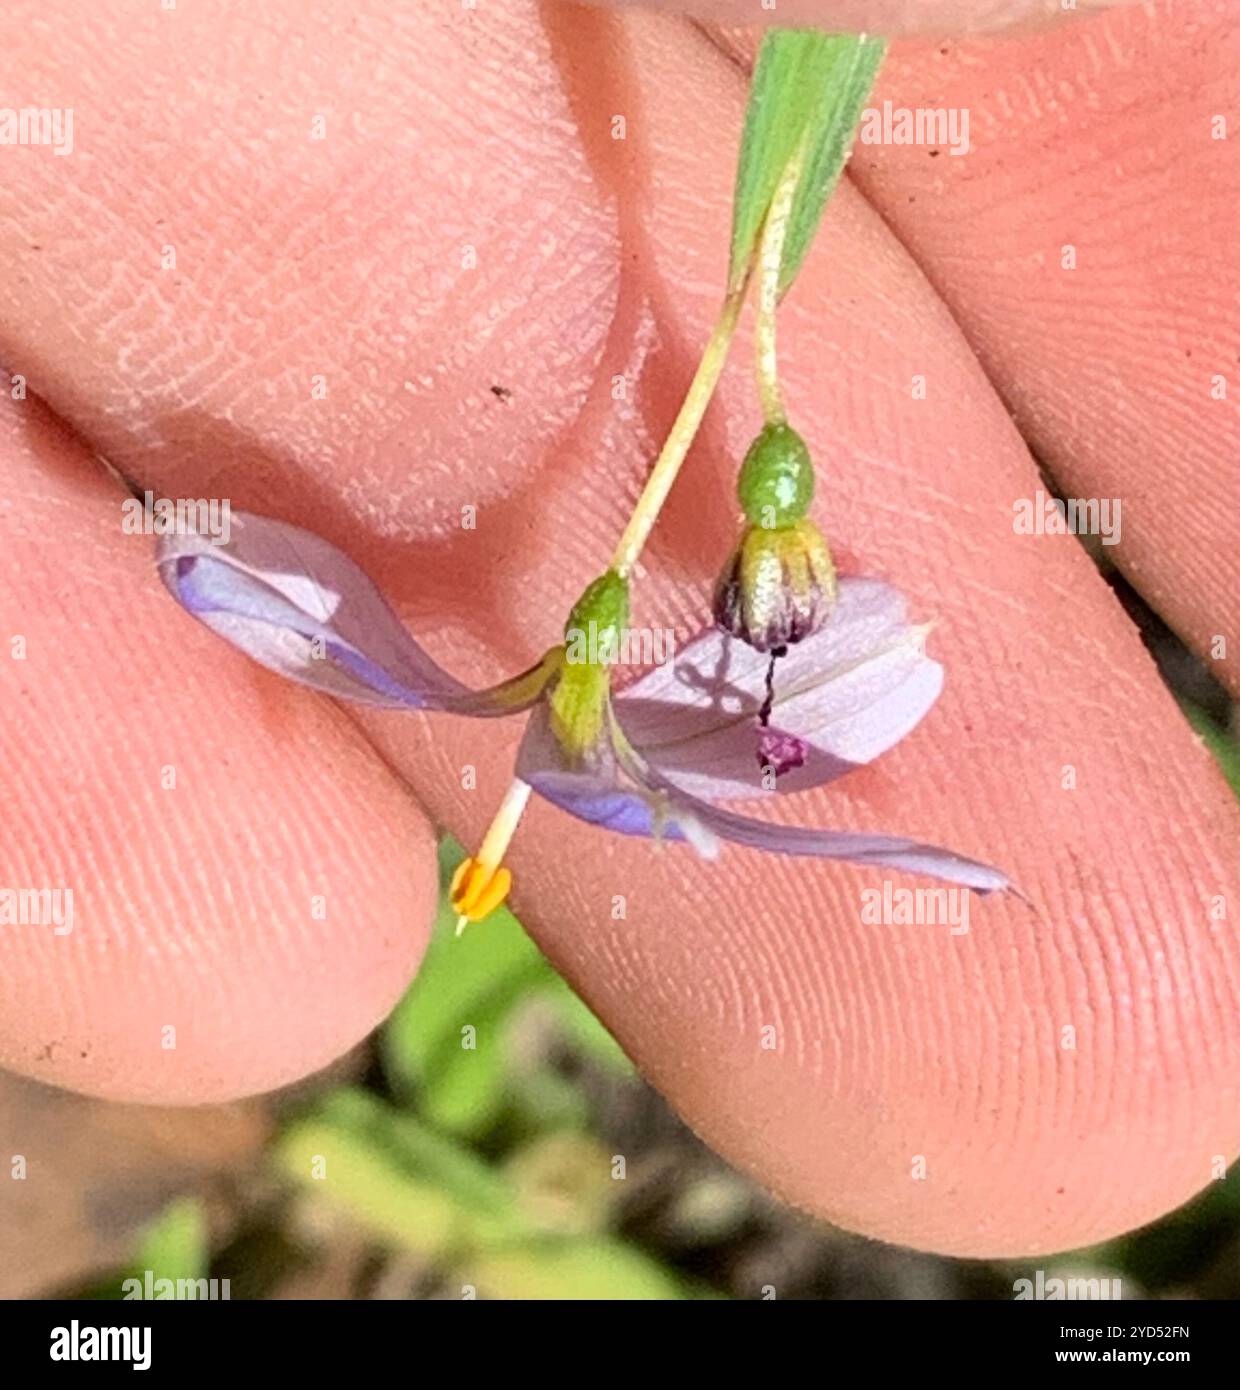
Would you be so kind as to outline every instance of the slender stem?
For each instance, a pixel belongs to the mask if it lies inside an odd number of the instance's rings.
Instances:
[[[698,430],[723,368],[744,302],[744,288],[726,298],[680,410],[655,463],[615,551],[611,567],[622,576],[627,576],[640,554]]]
[[[494,868],[500,866],[531,794],[531,787],[519,778],[514,778],[483,840],[475,858],[484,866]]]
[[[785,166],[765,220],[758,254],[759,272],[755,332],[755,351],[758,391],[766,424],[783,424],[786,418],[778,376],[776,345],[776,319],[783,252],[792,206],[804,164],[804,143]]]
[[[638,559],[697,433],[724,366],[738,322],[748,283],[726,298],[680,410],[655,463],[615,551],[611,567],[626,577]],[[768,423],[783,423],[785,416],[777,374],[775,324],[781,262],[792,205],[804,163],[804,145],[792,155],[780,179],[764,224],[757,260],[760,272],[756,336],[758,386],[764,416]]]

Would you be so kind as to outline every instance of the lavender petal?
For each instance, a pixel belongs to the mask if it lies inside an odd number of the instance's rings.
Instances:
[[[685,793],[661,769],[648,763],[624,738],[623,731],[616,730],[616,757],[622,771],[652,794],[667,794],[674,817],[691,817],[694,822],[720,838],[750,848],[772,853],[847,861],[861,865],[877,865],[959,884],[984,893],[1013,887],[1007,876],[997,869],[938,846],[900,837],[781,825],[741,815]]]
[[[515,775],[530,785],[536,793],[578,819],[619,834],[689,842],[705,857],[713,858],[718,845],[690,811],[680,812],[665,792],[650,793],[622,778],[610,745],[603,743],[589,767],[570,767],[550,726],[549,712],[544,704],[532,711],[517,754]]]
[[[220,545],[197,533],[161,536],[156,560],[164,585],[189,613],[263,666],[327,694],[385,708],[444,710],[483,716],[507,714],[529,707],[541,694],[540,668],[489,690],[473,691],[441,668],[410,635],[371,580],[346,554],[310,531],[269,518],[233,512],[229,542]]]
[[[765,852],[838,860],[897,869],[964,885],[983,893],[1012,886],[1006,876],[995,869],[942,848],[901,837],[784,826],[742,816],[683,792],[629,744],[617,723],[613,728],[613,744],[601,746],[589,769],[568,768],[550,726],[546,706],[534,710],[518,753],[516,775],[531,785],[537,793],[579,819],[617,833],[689,842],[704,858],[716,858],[720,839]]]
[[[805,745],[804,763],[778,779],[777,790],[788,793],[821,785],[879,756],[911,731],[934,703],[942,687],[943,668],[923,653],[924,630],[907,623],[904,596],[881,580],[842,579],[833,616],[819,632],[792,647],[776,662],[772,723]],[[758,759],[760,732],[757,719],[766,694],[767,656],[713,629],[700,635],[670,663],[654,669],[617,697],[617,708],[631,742],[657,763],[670,782],[684,792],[713,801],[756,796],[765,791]]]

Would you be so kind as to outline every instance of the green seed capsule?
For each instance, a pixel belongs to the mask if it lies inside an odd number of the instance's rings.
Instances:
[[[781,423],[767,425],[750,446],[742,465],[738,480],[738,497],[747,520],[753,525],[769,529],[781,528],[793,525],[805,516],[812,500],[814,488],[814,469],[808,449],[799,434],[789,426]]]

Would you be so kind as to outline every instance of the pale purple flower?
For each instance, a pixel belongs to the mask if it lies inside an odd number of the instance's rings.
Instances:
[[[309,531],[267,518],[233,513],[231,540],[222,546],[198,534],[162,537],[157,560],[163,581],[180,604],[210,628],[268,668],[328,694],[383,708],[442,711],[484,717],[532,710],[517,759],[516,776],[535,792],[579,819],[618,833],[686,841],[707,858],[717,855],[720,839],[775,853],[844,860],[929,875],[984,892],[1011,886],[1003,873],[945,849],[895,836],[783,825],[734,812],[718,803],[818,787],[877,757],[914,729],[940,693],[944,671],[924,653],[925,629],[909,625],[899,591],[875,579],[842,579],[831,619],[779,658],[777,687],[770,686],[771,659],[716,629],[705,631],[675,657],[612,697],[605,731],[585,764],[569,761],[552,729],[545,695],[560,669],[552,655],[526,673],[493,687],[474,691],[449,674],[419,646],[360,567],[335,547]]]

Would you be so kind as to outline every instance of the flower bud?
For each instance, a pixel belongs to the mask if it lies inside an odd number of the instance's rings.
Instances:
[[[587,586],[570,613],[564,632],[564,657],[561,671],[550,697],[551,726],[564,753],[573,763],[584,761],[602,736],[610,690],[609,666],[617,660],[629,614],[629,592],[627,579],[610,569]]]
[[[567,664],[572,665],[588,664],[611,665],[617,660],[629,615],[629,583],[614,570],[608,570],[588,585],[571,611],[564,630]]]
[[[714,619],[720,628],[759,651],[776,652],[811,635],[823,625],[833,609],[836,591],[835,571],[828,548],[815,523],[804,518],[794,524],[770,530],[756,525],[749,526],[721,575],[714,597]]]
[[[746,518],[752,525],[770,529],[790,527],[805,517],[813,498],[815,479],[813,464],[807,447],[798,433],[785,423],[773,423],[766,426],[751,445],[742,464],[737,483],[738,497]]]

